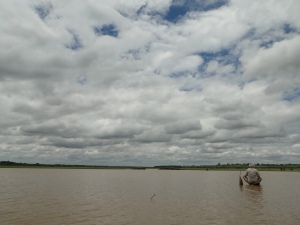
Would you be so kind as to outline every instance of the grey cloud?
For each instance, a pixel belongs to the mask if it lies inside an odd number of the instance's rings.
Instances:
[[[219,120],[215,125],[216,128],[221,129],[235,130],[238,129],[238,130],[247,128],[252,127],[259,127],[261,126],[259,122],[254,120],[240,120],[236,119],[238,120]]]
[[[240,100],[232,100],[228,99],[230,100],[224,100],[223,102],[219,101],[218,100],[214,106],[214,111],[218,116],[222,116],[223,115],[226,117],[234,117],[236,114],[238,117],[245,113],[251,114],[257,109],[252,103],[244,102]]]
[[[169,124],[168,123],[165,127],[166,132],[169,134],[181,134],[194,130],[201,130],[202,128],[201,124],[199,120],[184,120],[182,121],[176,122]]]
[[[80,149],[87,149],[93,147],[97,147],[112,146],[118,144],[123,143],[123,140],[112,139],[108,140],[99,140],[86,137],[70,138],[64,138],[56,137],[52,138],[47,138],[47,141],[43,144],[53,146],[60,148]]]
[[[154,129],[152,130],[146,130],[142,133],[134,137],[133,141],[145,143],[166,142],[169,142],[171,139],[171,135],[166,134],[162,131],[159,129]]]
[[[203,153],[215,154],[218,153],[223,153],[225,150],[221,148],[220,149],[210,148],[204,148],[200,151]]]
[[[129,124],[125,125],[120,125],[114,126],[112,123],[111,127],[102,127],[104,128],[99,127],[100,130],[95,130],[93,136],[100,139],[105,139],[124,138],[133,138],[133,137],[142,133],[142,128],[138,126],[132,125],[131,127]]]
[[[83,141],[70,139],[64,139],[62,140],[55,140],[57,141],[52,140],[52,141],[48,143],[49,145],[54,146],[60,148],[80,149],[92,146],[97,146],[100,144],[89,143],[91,142],[86,142],[86,140]]]
[[[87,134],[87,130],[82,127],[70,124],[66,125],[65,123],[57,121],[53,122],[50,122],[41,124],[31,125],[21,126],[20,131],[26,135],[33,136],[59,136],[65,138],[73,138],[78,136],[85,135]]]
[[[245,117],[243,113],[240,111],[231,111],[229,112],[225,112],[222,114],[222,118],[225,120],[232,121],[237,120],[241,120]]]
[[[256,139],[275,138],[283,137],[287,134],[286,133],[283,128],[269,127],[268,129],[264,128],[259,129],[255,128],[250,129],[242,130],[237,133],[236,132],[233,136],[233,139],[237,140],[240,139],[252,139],[252,140]],[[268,140],[267,141],[268,143]]]
[[[237,144],[229,143],[209,143],[205,144],[206,149],[207,148],[216,149],[216,150],[221,149],[223,150],[236,148],[238,146]]]
[[[300,143],[300,135],[298,134],[292,134],[294,135],[290,135],[289,138],[292,142],[292,143],[296,143],[294,144],[299,143]]]
[[[6,139],[5,141],[4,137],[2,141],[1,139],[1,142],[6,144],[9,145],[13,146],[14,145],[18,145],[23,146],[32,144],[32,137],[28,136],[22,136],[16,139]]]
[[[204,131],[200,130],[195,130],[197,131],[190,131],[182,135],[181,134],[181,138],[194,139],[203,139],[214,135],[217,132],[214,130],[208,130]]]

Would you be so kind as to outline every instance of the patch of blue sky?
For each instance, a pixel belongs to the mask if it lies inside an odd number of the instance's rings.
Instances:
[[[200,73],[200,77],[203,78],[208,76],[206,73],[207,64],[202,64],[202,65],[198,67],[198,72]]]
[[[118,36],[119,32],[117,28],[114,24],[107,24],[105,25],[104,25],[100,27],[97,26],[93,27],[94,33],[99,36],[106,35],[116,37]]]
[[[283,94],[283,98],[286,102],[287,101],[291,102],[299,97],[300,97],[300,88],[295,88],[290,92],[286,92]]]
[[[228,4],[228,0],[205,1],[201,0],[173,0],[171,5],[169,9],[165,15],[164,14],[163,19],[173,23],[175,23],[181,19],[183,17],[189,12],[198,11],[208,11],[212,10],[217,9],[227,4]]]
[[[299,33],[299,31],[289,24],[283,24],[281,27],[277,28],[273,28],[271,27],[270,29],[263,33],[258,32],[254,29],[250,29],[241,39],[242,40],[248,39],[249,40],[257,42],[259,47],[262,48],[270,48],[275,44],[273,43],[279,42],[287,38],[289,34],[294,33]]]
[[[212,60],[216,60],[218,61],[222,58],[226,57],[230,55],[230,50],[228,49],[222,49],[221,51],[213,52],[200,52],[199,54],[202,58],[204,61],[204,63],[206,63]]]
[[[168,12],[164,17],[164,19],[170,22],[173,22],[174,23],[181,19],[189,10],[187,7],[177,6],[171,6]]]
[[[192,92],[192,91],[196,92],[200,92],[204,89],[200,87],[194,87],[184,86],[180,88],[179,91],[184,92]]]
[[[199,71],[200,72],[198,76],[200,77],[198,78],[204,79],[214,77],[217,75],[216,72],[208,72],[207,73],[206,68],[200,68]]]
[[[285,35],[277,36],[272,37],[272,39],[264,39],[263,37],[257,38],[260,42],[259,47],[262,48],[271,48],[275,43],[280,42],[284,40],[289,38],[289,34],[286,33]],[[297,32],[296,29],[295,32]]]
[[[143,14],[144,10],[148,5],[147,3],[143,5],[137,10],[136,14],[139,15]]]
[[[189,76],[195,77],[196,75],[197,74],[190,71],[186,70],[187,71],[174,72],[169,75],[169,77],[174,78],[184,77]]]
[[[293,33],[297,32],[297,30],[289,24],[284,24],[283,29],[286,35],[287,34]]]
[[[279,42],[285,39],[285,36],[276,36],[278,37],[274,37],[271,39],[266,39],[266,40],[262,37],[260,37],[260,41],[261,41],[259,45],[260,48],[270,48],[275,44],[273,43]]]
[[[252,28],[248,30],[241,38],[242,40],[245,39],[253,39],[251,38],[255,37],[256,33],[256,29],[254,28]]]
[[[43,4],[36,6],[35,5],[35,9],[34,7],[35,11],[42,20],[44,20],[50,13],[53,8],[53,6],[49,3],[47,4]]]
[[[199,72],[205,72],[205,69],[210,61],[216,61],[221,65],[232,65],[236,70],[241,64],[241,63],[238,55],[232,53],[232,49],[228,48],[226,50],[226,48],[216,52],[200,52],[199,54],[202,58],[204,62],[203,63],[199,68]],[[209,75],[212,76],[213,74]]]
[[[87,76],[85,75],[81,75],[77,77],[76,82],[81,85],[83,86],[84,85],[87,83]]]
[[[74,31],[70,31],[69,29],[69,32],[72,36],[72,42],[69,44],[67,45],[66,43],[65,47],[72,50],[76,51],[77,50],[81,50],[79,49],[83,48],[83,46],[79,37]]]
[[[253,41],[256,40],[254,41],[260,40],[264,40],[262,39],[268,35],[266,35],[267,33],[266,31],[264,34],[258,33],[256,29],[254,28],[252,28],[248,30],[240,39],[240,41],[245,40],[249,40]]]
[[[271,48],[273,45],[275,41],[276,40],[267,40],[269,41],[264,41],[259,44],[259,47],[262,48]]]

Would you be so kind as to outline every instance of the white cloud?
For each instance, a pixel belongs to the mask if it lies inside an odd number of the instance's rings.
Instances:
[[[245,59],[245,75],[253,77],[266,76],[285,76],[293,78],[296,77],[299,82],[300,59],[300,37],[297,36],[288,40],[284,40],[276,43],[270,48],[262,48],[257,51],[254,56]]]
[[[185,164],[215,164],[221,161],[234,162],[250,161],[282,163],[299,161],[299,141],[300,81],[299,54],[300,50],[298,1],[231,1],[222,7],[211,10],[190,11],[176,23],[165,22],[163,18],[173,1],[156,0],[152,1],[55,1],[1,1],[0,16],[0,116],[0,157],[4,160],[47,163],[134,165]],[[119,34],[114,36],[102,35],[94,30],[112,24]]]

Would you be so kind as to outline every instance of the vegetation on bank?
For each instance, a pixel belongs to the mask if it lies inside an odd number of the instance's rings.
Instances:
[[[120,166],[111,166],[85,165],[79,165],[73,164],[75,165],[59,164],[43,164],[37,163],[33,164],[27,163],[23,163],[7,161],[0,161],[0,168],[67,168],[86,169],[130,169],[134,167]]]
[[[157,166],[153,168],[157,168],[160,169],[177,170],[212,170],[216,171],[221,170],[235,170],[242,171],[247,169],[249,164],[250,163],[236,164],[220,164],[220,163],[216,165],[204,165],[198,166],[192,165],[194,166]],[[261,171],[300,171],[300,164],[256,164],[255,168],[256,168]]]
[[[114,166],[92,165],[76,165],[54,164],[44,164],[34,163],[36,164],[23,163],[7,161],[0,161],[0,168],[52,168],[87,169],[135,169],[140,170],[149,169],[172,170],[216,170],[214,171],[223,170],[237,170],[239,171],[248,169],[248,163],[238,164],[222,164],[218,163],[217,165],[203,165],[195,166],[197,165],[189,166],[167,165],[156,166],[152,167],[145,167],[123,166]],[[300,171],[300,164],[256,164],[256,168],[261,171]]]

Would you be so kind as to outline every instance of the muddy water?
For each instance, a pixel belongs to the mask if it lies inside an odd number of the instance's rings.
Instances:
[[[300,218],[300,173],[294,172],[261,172],[263,179],[262,185],[258,187],[247,186],[244,182],[244,186],[239,186],[239,172],[195,171],[136,170],[96,170],[62,169],[0,169],[0,225],[62,225],[66,224],[79,225],[173,225],[245,224],[258,224],[275,225],[279,224],[292,225],[299,224]]]

